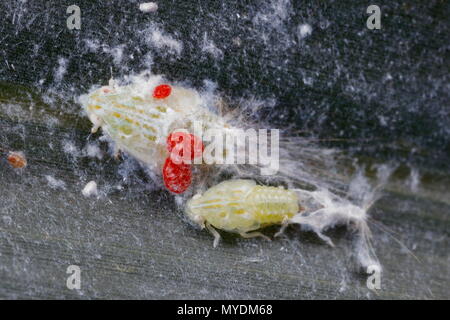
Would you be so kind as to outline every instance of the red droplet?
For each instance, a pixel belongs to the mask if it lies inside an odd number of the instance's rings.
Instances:
[[[165,162],[163,168],[163,175],[164,183],[167,189],[174,193],[180,194],[187,190],[190,185],[192,181],[192,174],[190,165],[184,164],[185,163],[176,164],[172,161],[170,157],[168,157]]]
[[[196,136],[195,135],[178,131],[180,132],[175,132],[170,134],[167,139],[167,148],[171,155],[177,157],[183,157],[185,149],[190,155],[189,157],[191,161],[195,158],[202,156],[204,149],[204,145],[201,139]]]
[[[156,86],[153,92],[153,97],[157,99],[162,99],[166,98],[171,94],[171,90],[172,90],[170,86],[166,84],[164,84]]]

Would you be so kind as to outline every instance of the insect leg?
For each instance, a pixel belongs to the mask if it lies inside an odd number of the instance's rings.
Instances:
[[[120,148],[116,145],[114,145],[114,149],[113,154],[115,155],[113,155],[115,160],[120,160],[121,158],[121,152]]]
[[[207,229],[214,237],[213,247],[216,248],[219,242],[221,237],[219,233],[207,222],[206,221],[205,225]]]
[[[94,120],[93,123],[93,127],[91,128],[91,132],[92,134],[96,133],[103,123],[103,122],[100,118],[96,117],[92,119]]]
[[[276,233],[275,234],[274,236],[275,238],[280,236],[282,235],[289,224],[289,219],[286,215],[286,217],[284,217],[282,222],[280,230]]]
[[[246,238],[262,237],[263,238],[269,241],[271,241],[271,239],[267,236],[263,234],[260,232],[243,232],[239,233],[241,237]]]

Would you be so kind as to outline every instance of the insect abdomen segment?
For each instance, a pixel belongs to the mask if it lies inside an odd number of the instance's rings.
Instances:
[[[284,218],[290,218],[299,212],[298,198],[297,195],[293,192],[283,188],[263,186],[256,185],[247,197],[246,201],[248,204],[248,209],[252,211],[258,221],[264,225],[281,223]]]

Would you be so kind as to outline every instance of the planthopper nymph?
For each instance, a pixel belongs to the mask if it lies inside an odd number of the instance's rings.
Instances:
[[[206,228],[214,237],[214,247],[216,247],[220,239],[220,235],[216,229],[236,233],[245,238],[262,237],[271,240],[258,230],[271,225],[282,225],[274,237],[280,236],[289,224],[296,224],[301,225],[314,232],[324,241],[333,247],[333,241],[322,232],[337,225],[346,225],[358,233],[356,243],[358,263],[363,266],[378,264],[377,260],[370,242],[371,235],[367,223],[366,209],[356,206],[349,202],[334,196],[326,190],[318,190],[312,191],[297,189],[290,190],[283,187],[276,187],[259,185],[253,180],[236,179],[224,181],[212,187],[202,194],[198,194],[191,198],[187,203],[185,211],[188,217],[202,228]]]
[[[245,238],[261,236],[265,237],[262,233],[255,231],[266,226],[277,224],[286,224],[295,215],[300,211],[299,200],[295,192],[287,190],[282,187],[274,187],[257,185],[255,181],[251,180],[236,179],[224,181],[209,189],[202,195],[198,194],[188,201],[186,208],[186,213],[191,220],[197,223],[202,227],[206,227],[215,237],[214,246],[217,246],[220,236],[214,228],[220,229],[225,231],[238,233]]]

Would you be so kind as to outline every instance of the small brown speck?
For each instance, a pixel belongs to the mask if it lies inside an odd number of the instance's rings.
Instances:
[[[13,168],[23,168],[27,166],[27,161],[23,153],[21,152],[16,152],[10,151],[7,156],[7,160],[9,163]]]

